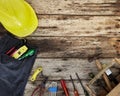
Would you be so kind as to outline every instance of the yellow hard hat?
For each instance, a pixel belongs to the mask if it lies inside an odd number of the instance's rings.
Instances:
[[[38,25],[38,20],[36,15],[33,9],[32,8],[26,1],[22,0],[0,0],[0,23],[2,23],[2,24],[6,29],[7,30],[14,35],[18,36],[19,37],[24,37],[29,35],[33,32],[34,32]]]

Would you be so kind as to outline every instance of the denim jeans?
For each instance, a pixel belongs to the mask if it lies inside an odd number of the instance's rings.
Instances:
[[[0,39],[0,96],[23,96],[24,94],[24,90],[29,76],[35,60],[37,52],[37,49],[34,55],[25,59],[18,61],[20,60],[15,59],[12,57],[5,54],[7,50],[8,51],[11,48],[17,44],[22,44],[23,42],[23,40],[21,40],[6,34],[6,35],[1,38]],[[30,48],[34,48],[34,47],[27,43],[27,46]]]

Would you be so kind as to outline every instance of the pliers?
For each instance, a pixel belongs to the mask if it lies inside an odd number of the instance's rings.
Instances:
[[[32,95],[30,96],[43,96],[43,95],[45,91],[45,85],[48,79],[48,77],[45,77],[43,81],[40,83],[42,84],[40,84],[36,87],[32,93]]]

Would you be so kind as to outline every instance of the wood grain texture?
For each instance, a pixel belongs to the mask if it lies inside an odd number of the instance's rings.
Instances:
[[[65,59],[67,60],[60,58],[62,59],[55,58],[57,59],[43,59],[37,58],[33,67],[33,69],[31,73],[32,74],[34,70],[40,66],[44,67],[43,68],[43,74],[49,77],[49,80],[58,80],[63,79],[70,80],[70,77],[68,76],[72,75],[74,79],[76,78],[75,73],[77,72],[82,80],[88,80],[90,79],[88,75],[88,73],[92,72],[96,74],[100,71],[98,70],[96,64],[95,66],[95,61],[91,62],[90,62],[86,59],[79,59],[81,58],[77,59],[78,58],[74,59],[73,58]],[[104,64],[110,64],[112,60],[112,57],[111,59],[107,58],[109,59],[99,59],[101,63],[102,62]],[[115,66],[111,69],[113,72],[114,75],[114,72],[119,73],[119,70],[120,66]],[[38,80],[40,79],[38,76]]]
[[[120,90],[119,92],[120,86],[120,82],[110,93],[105,96],[119,96],[120,94]]]
[[[85,59],[74,59],[70,58],[66,60],[62,59],[37,59],[33,67],[33,70],[39,67],[40,66],[44,67],[43,68],[43,74],[49,77],[49,80],[58,80],[63,79],[70,80],[70,77],[68,76],[72,75],[74,79],[75,77],[76,79],[75,73],[77,72],[81,78],[82,79],[86,79],[84,80],[88,79],[86,80],[90,79],[88,75],[88,73],[93,71],[95,74],[99,71],[97,71],[97,66],[96,68],[95,62],[93,62],[89,63],[89,61]],[[101,61],[107,62],[108,61],[104,61],[107,59]],[[33,71],[32,72],[33,74]]]
[[[37,47],[38,45],[39,52],[38,57],[47,58],[62,58],[60,57],[65,58],[87,58],[93,56],[95,56],[98,57],[96,56],[98,53],[99,57],[115,57],[117,56],[115,48],[111,45],[109,43],[109,39],[110,39],[112,38],[100,37],[28,37],[28,39],[29,39],[31,43],[36,44]]]
[[[112,40],[113,37],[118,39],[120,36],[120,1],[118,0],[27,0],[27,1],[35,10],[37,14],[39,20],[39,24],[38,27],[34,33],[28,37],[26,38],[29,39],[30,43],[34,44],[39,47],[38,48],[39,52],[31,73],[32,75],[34,68],[35,70],[38,66],[42,66],[44,70],[42,71],[45,75],[49,76],[49,80],[48,84],[52,81],[56,81],[59,83],[60,79],[64,78],[67,82],[68,87],[70,92],[70,96],[73,96],[73,89],[72,85],[70,81],[69,75],[72,75],[74,79],[76,87],[79,90],[80,96],[84,96],[83,90],[82,90],[77,81],[74,73],[77,72],[82,80],[82,81],[85,85],[89,80],[90,79],[88,75],[89,72],[92,72],[96,74],[98,73],[94,60],[97,58],[100,58],[100,61],[106,64],[110,63],[112,58],[115,57],[120,56],[118,53],[120,46],[119,48],[119,43],[114,43],[118,46],[113,46],[109,40]],[[25,94],[24,96],[30,96],[33,90],[36,86],[36,84],[33,85],[29,80],[28,83],[26,87]],[[0,35],[3,35],[6,31],[3,27],[0,26]],[[97,86],[94,86],[95,92],[98,93],[102,89]],[[119,68],[113,67],[114,68],[110,69],[116,73],[119,73]],[[41,78],[39,77],[37,81],[37,85],[41,82]],[[63,96],[65,95],[61,95],[62,91],[60,85],[60,83],[59,85],[60,89],[60,95],[58,96]],[[48,94],[45,94],[45,96],[48,96]],[[100,95],[103,96],[105,95]]]
[[[37,85],[41,83],[41,81],[37,81],[35,85],[34,83],[34,85],[30,82],[29,81],[26,87],[25,96],[31,96],[32,92],[36,86]],[[75,84],[75,85],[79,92],[80,96],[85,96],[83,90],[80,85],[79,82],[75,81],[74,80]],[[70,95],[71,96],[73,96],[73,87],[70,81],[66,81],[66,85],[67,85]],[[59,87],[59,92],[58,90],[57,96],[65,96],[60,84],[60,81],[54,81],[57,82]],[[44,96],[49,96],[49,93],[47,89],[48,88],[50,83],[52,82],[50,81],[48,81],[46,85],[46,88]],[[81,81],[85,84],[87,82],[85,81]],[[68,86],[69,86],[70,87],[68,87]]]
[[[115,37],[119,37],[120,35],[120,17],[118,16],[74,16],[66,15],[68,16],[64,15],[38,15],[39,21],[39,25],[35,32],[31,35],[34,36],[98,36]]]
[[[37,13],[38,14],[64,14],[79,15],[120,15],[119,11],[120,7],[120,5],[119,7],[120,3],[119,0],[27,0],[33,7]]]
[[[65,79],[67,81],[67,85],[70,93],[71,95],[69,96],[73,96],[73,87],[71,83],[69,75],[72,75],[73,78],[77,89],[78,89],[80,94],[84,96],[83,90],[82,89],[78,81],[77,80],[77,76],[76,78],[75,73],[76,71],[79,75],[84,85],[88,83],[90,79],[88,75],[89,72],[92,72],[96,74],[98,73],[97,68],[95,64],[95,62],[91,62],[91,63],[89,62],[85,59],[72,59],[72,58],[67,60],[57,59],[36,59],[36,61],[33,67],[33,69],[35,69],[39,66],[42,66],[43,68],[43,74],[49,77],[49,81],[48,82],[46,86],[46,88],[48,84],[49,85],[50,82],[54,81],[58,82],[59,88],[58,96],[59,94],[59,96],[63,96],[65,95],[61,95],[62,91],[60,84],[60,79]],[[41,77],[38,77],[36,82],[37,83],[33,84],[29,81],[26,87],[25,96],[30,96],[31,92],[33,91],[36,86],[36,85],[40,84],[40,83],[42,79]],[[103,91],[102,87],[101,89],[96,83],[92,88],[96,90],[93,90],[97,93],[99,93],[99,90]],[[109,64],[110,63],[112,59],[100,59],[100,61],[106,64]],[[46,93],[45,96],[48,96],[46,91]],[[114,68],[113,69],[114,71]],[[32,72],[33,74],[33,71]]]
[[[30,81],[27,83],[26,90],[24,96],[31,96],[32,92],[37,85],[41,83],[41,81],[38,81],[34,84],[33,85]],[[104,90],[102,88],[98,88],[98,85],[93,86],[95,87],[92,86],[94,92],[95,90],[97,95],[98,96],[103,96],[103,94],[106,94]],[[66,80],[66,84],[70,94],[70,96],[74,96],[73,91],[73,86],[71,82],[71,81]],[[75,80],[74,81],[75,85],[78,90],[78,91],[80,95],[81,96],[85,96],[82,88],[79,82]],[[60,81],[56,80],[58,81],[54,81],[58,83],[59,91],[57,92],[57,96],[65,96],[65,95],[61,87]],[[46,85],[46,87],[45,94],[42,96],[50,96],[48,95],[49,93],[47,89],[49,85],[52,81],[48,81]],[[86,86],[84,85],[88,82],[86,80],[82,80],[83,85]],[[98,92],[104,92],[101,94],[97,93]]]

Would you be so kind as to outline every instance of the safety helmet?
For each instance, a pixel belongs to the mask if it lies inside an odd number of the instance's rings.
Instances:
[[[33,9],[26,1],[22,0],[0,0],[0,22],[4,27],[7,30],[14,35],[18,36],[19,37],[24,37],[29,35],[33,32],[34,32],[38,25],[38,20],[36,15]]]

